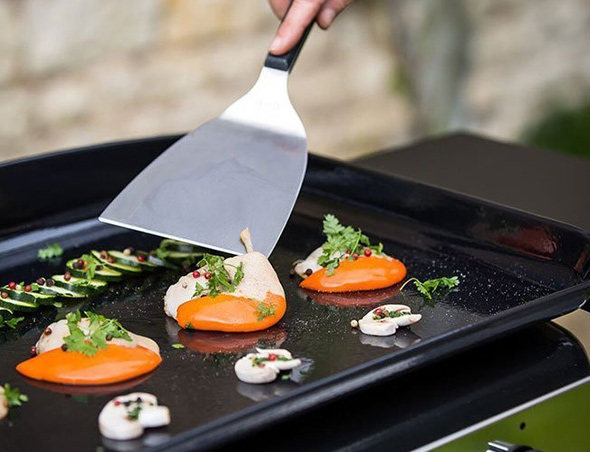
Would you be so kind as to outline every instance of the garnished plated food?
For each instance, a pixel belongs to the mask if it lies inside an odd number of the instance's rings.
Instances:
[[[250,353],[238,360],[234,367],[238,379],[246,383],[257,384],[269,383],[275,380],[280,372],[287,372],[301,365],[301,360],[293,358],[290,352],[284,349],[263,349],[257,348],[257,353]]]
[[[343,226],[334,215],[329,214],[324,217],[323,230],[327,241],[320,247],[315,250],[304,260],[295,265],[294,271],[304,279],[299,285],[303,288],[323,292],[346,292],[382,289],[397,284],[405,278],[407,272],[406,268],[402,262],[384,253],[382,244],[372,245],[368,237],[359,229],[355,229],[350,226]]]
[[[386,304],[378,307],[372,310],[361,319],[358,322],[354,320],[350,323],[352,327],[359,327],[361,331],[365,334],[376,336],[387,336],[395,334],[398,328],[411,325],[421,320],[422,314],[412,314],[410,307],[404,305],[390,304]]]
[[[104,385],[128,380],[149,373],[162,362],[158,345],[151,339],[128,332],[116,319],[108,319],[103,316],[88,311],[83,314],[77,311],[68,314],[65,319],[53,323],[46,328],[31,352],[34,356],[18,365],[16,369],[23,375],[32,379],[56,383],[75,385]]]
[[[137,438],[143,435],[145,428],[154,428],[164,426],[170,424],[170,415],[169,410],[166,406],[158,405],[158,400],[153,394],[138,392],[122,396],[119,396],[108,402],[102,410],[98,420],[100,432],[104,437],[115,440],[128,440]]]
[[[197,264],[197,269],[180,278],[178,282],[168,288],[164,301],[164,309],[167,315],[175,319],[182,328],[211,331],[238,332],[247,332],[263,330],[277,323],[283,316],[286,310],[286,302],[283,288],[273,268],[267,258],[262,254],[253,250],[249,232],[246,228],[240,236],[247,251],[244,255],[228,258],[206,253]]]

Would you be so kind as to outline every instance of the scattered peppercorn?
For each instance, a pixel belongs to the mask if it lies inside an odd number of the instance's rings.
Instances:
[[[111,341],[113,339],[113,335],[111,334],[107,334],[105,338],[107,341]]]
[[[67,344],[63,343],[61,347],[62,351],[67,351],[68,347]]]
[[[115,400],[114,402],[114,406],[118,406],[122,404],[121,403],[119,400]]]
[[[64,280],[68,281],[71,280],[72,275],[71,274],[70,272],[66,272],[64,275]]]
[[[3,298],[8,298],[9,294],[7,292],[3,291],[2,291],[0,295]]]
[[[305,273],[308,277],[309,276],[313,273],[313,270],[309,268],[307,269],[306,269]]]
[[[23,289],[22,285],[18,284],[15,287],[16,290],[18,291],[22,291]]]
[[[146,259],[145,255],[138,255],[137,258],[138,262],[145,262],[146,260]]]
[[[359,257],[357,253],[353,253],[352,256],[353,259],[357,259]]]
[[[32,289],[31,285],[26,285],[24,288],[25,292],[31,292],[32,290]]]
[[[30,354],[33,356],[36,356],[37,352],[36,348],[35,346],[31,346],[30,350]]]
[[[350,326],[353,328],[357,328],[358,326],[358,321],[354,319],[352,321],[351,319]]]
[[[366,257],[370,257],[372,254],[372,250],[370,248],[366,248],[365,247],[364,254]]]
[[[16,286],[16,283],[14,281],[10,281],[8,285],[10,289],[14,290]]]
[[[272,353],[268,355],[269,362],[270,361],[276,361],[277,359],[277,355]]]
[[[36,283],[41,286],[45,285],[46,281],[46,279],[42,277],[41,277],[36,280]]]
[[[96,271],[100,271],[103,270],[103,266],[101,265],[97,265],[95,268]]]
[[[209,272],[205,272],[204,275],[205,279],[209,280],[212,276],[213,275]]]
[[[54,280],[50,278],[49,277],[46,281],[47,288],[48,287],[52,287],[54,284]]]
[[[129,248],[124,249],[123,254],[127,256],[134,254],[134,249],[130,247],[127,247]]]
[[[47,335],[53,334],[52,333],[52,331],[50,327],[48,327],[44,330],[44,334]]]
[[[195,278],[199,278],[200,276],[200,272],[197,270],[196,270],[192,272],[192,276]]]

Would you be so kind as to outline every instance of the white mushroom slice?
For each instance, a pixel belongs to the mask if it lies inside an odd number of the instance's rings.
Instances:
[[[9,408],[7,399],[4,393],[4,389],[1,385],[0,388],[0,420],[7,416]]]
[[[373,309],[362,318],[358,323],[359,327],[364,334],[376,336],[388,336],[396,333],[397,328],[410,325],[419,321],[423,317],[419,314],[411,314],[411,310],[408,306],[391,304],[389,305],[383,305]],[[387,315],[383,318],[375,319],[376,313],[380,310],[390,313],[403,314],[393,317]]]
[[[268,292],[285,298],[284,290],[275,271],[265,255],[255,251],[250,251],[246,254],[226,259],[223,264],[231,278],[235,277],[236,270],[242,263],[243,277],[241,281],[236,287],[232,295],[263,301],[267,296]],[[178,282],[169,287],[164,298],[164,309],[166,314],[171,317],[176,318],[178,308],[184,303],[194,298],[195,286],[198,282],[205,290],[201,293],[205,296],[208,292],[207,287],[207,280],[203,277],[207,269],[201,268],[199,278],[194,278],[192,272],[180,278]],[[251,250],[252,243],[247,229],[242,232],[241,237],[247,250]]]
[[[293,369],[301,365],[301,360],[297,359],[293,359],[291,353],[283,349],[257,349],[257,353],[251,353],[237,361],[234,367],[238,379],[246,383],[257,384],[268,383],[275,380],[280,371],[285,371]],[[268,358],[266,360],[256,364],[255,359]]]
[[[158,405],[157,398],[151,394],[145,393],[132,393],[125,396],[119,396],[107,403],[100,413],[98,421],[101,434],[107,438],[117,440],[127,440],[136,438],[142,435],[145,428],[161,427],[170,423],[170,416],[169,409],[164,406]]]
[[[309,268],[313,272],[320,270],[323,267],[318,264],[318,259],[323,253],[322,246],[316,249],[302,261],[295,265],[294,269],[297,274],[303,278],[308,277],[306,273]]]
[[[64,338],[70,334],[67,324],[67,320],[63,319],[48,326],[35,345],[37,355],[41,354],[60,347],[64,344]],[[121,338],[114,338],[109,343],[115,345],[130,347],[142,346],[150,350],[159,355],[159,346],[152,339],[129,332],[132,342]],[[88,333],[89,322],[87,318],[82,318],[78,325],[83,332]],[[51,331],[51,334],[46,334],[46,331]]]

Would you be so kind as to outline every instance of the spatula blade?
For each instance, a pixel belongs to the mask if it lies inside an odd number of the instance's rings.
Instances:
[[[250,228],[255,249],[267,255],[271,253],[283,230],[299,193],[307,163],[307,144],[305,136],[281,133],[220,118],[216,118],[183,137],[155,160],[134,179],[103,212],[99,219],[103,222],[200,245],[234,254],[240,254],[245,251],[239,239],[240,232],[246,227]]]

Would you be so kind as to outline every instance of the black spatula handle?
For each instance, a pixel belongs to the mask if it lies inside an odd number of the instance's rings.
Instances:
[[[291,72],[292,69],[312,27],[313,27],[314,21],[312,21],[305,30],[302,36],[292,49],[286,53],[281,55],[275,55],[268,53],[264,65],[266,67],[272,68],[284,71]],[[289,10],[288,10],[284,17],[287,17]]]

